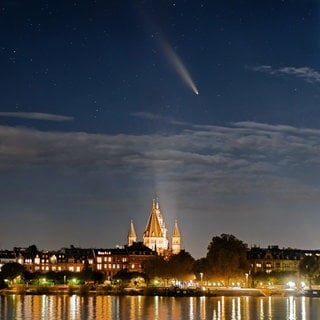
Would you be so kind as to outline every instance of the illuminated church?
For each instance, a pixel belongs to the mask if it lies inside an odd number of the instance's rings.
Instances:
[[[159,200],[153,200],[151,212],[143,235],[143,244],[156,252],[161,255],[178,254],[181,250],[181,236],[177,221],[175,221],[171,241],[171,249],[167,235],[167,230],[163,216],[160,209]],[[128,246],[131,246],[135,242],[137,238],[135,231],[132,220],[130,226],[128,237]]]

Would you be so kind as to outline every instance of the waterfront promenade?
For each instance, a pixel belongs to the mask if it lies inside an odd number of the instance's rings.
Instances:
[[[100,285],[96,286],[76,285],[78,286],[60,285],[43,286],[23,285],[16,285],[0,291],[1,295],[13,294],[40,295],[44,294],[53,295],[62,294],[75,295],[132,295],[155,296],[206,296],[210,297],[229,296],[251,296],[255,297],[270,296],[309,296],[311,295],[318,296],[318,290],[307,290],[304,292],[293,290],[273,288],[245,288],[223,287],[191,288],[165,287],[132,288],[120,288]]]

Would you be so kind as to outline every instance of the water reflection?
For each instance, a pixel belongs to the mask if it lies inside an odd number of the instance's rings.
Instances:
[[[260,314],[260,318],[258,319],[263,320],[264,318],[264,308],[265,310],[264,305],[264,300],[262,299],[260,299],[260,310],[259,308]]]
[[[271,319],[272,317],[272,298],[270,297],[268,297],[268,318]]]
[[[306,320],[306,314],[305,301],[305,297],[302,297],[301,302],[301,320]]]
[[[93,319],[126,319],[130,320],[149,319],[176,319],[205,320],[209,319],[218,320],[250,320],[263,319],[274,320],[278,319],[291,320],[299,320],[320,319],[320,298],[292,297],[261,297],[257,298],[251,297],[170,297],[116,296],[96,296],[80,297],[75,295],[45,296],[11,295],[9,296],[0,296],[0,319],[32,319],[36,320],[45,319],[63,319],[70,320]]]

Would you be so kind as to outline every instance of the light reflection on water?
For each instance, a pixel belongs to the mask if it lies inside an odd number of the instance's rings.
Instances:
[[[11,295],[7,296],[0,296],[0,319],[28,319],[39,320],[46,319],[50,320],[57,319],[75,320],[88,319],[113,319],[117,320],[126,319],[131,320],[150,319],[154,320],[171,319],[208,320],[206,319],[219,320],[311,320],[320,319],[320,298],[290,297],[178,297],[170,297],[118,296],[94,296],[82,297],[74,295],[70,296],[66,295],[51,296],[41,295],[36,296],[26,295]]]

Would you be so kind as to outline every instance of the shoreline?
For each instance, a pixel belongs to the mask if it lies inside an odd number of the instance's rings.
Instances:
[[[198,297],[202,296],[211,297],[218,297],[225,296],[229,297],[242,296],[258,297],[281,296],[297,296],[320,297],[320,290],[306,290],[305,292],[301,292],[289,290],[277,290],[248,288],[210,288],[202,289],[198,288],[194,289],[186,288],[176,288],[172,287],[166,288],[112,288],[103,286],[99,286],[94,288],[87,286],[69,286],[65,285],[49,286],[25,286],[21,285],[0,290],[0,295],[11,295],[15,294],[22,295],[73,295],[75,294],[81,296],[116,295],[128,295],[157,296],[180,297]]]

